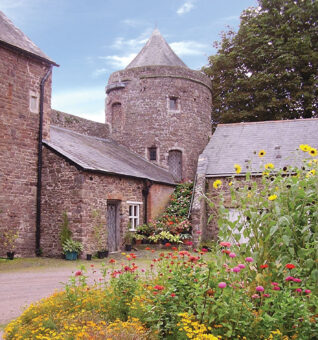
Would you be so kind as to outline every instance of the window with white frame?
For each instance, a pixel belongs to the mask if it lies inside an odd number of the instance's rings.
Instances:
[[[130,231],[135,231],[137,228],[139,224],[140,205],[143,203],[139,202],[135,202],[129,201],[127,202],[129,205],[129,219]]]

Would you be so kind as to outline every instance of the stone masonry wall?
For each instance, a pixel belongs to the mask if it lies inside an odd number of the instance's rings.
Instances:
[[[45,256],[60,256],[62,252],[59,237],[63,216],[63,212],[67,212],[70,227],[73,233],[73,238],[82,242],[84,246],[83,257],[87,253],[93,253],[97,250],[94,244],[93,231],[97,221],[94,211],[99,212],[98,222],[101,222],[106,228],[107,214],[107,201],[117,201],[119,205],[119,217],[120,235],[119,248],[122,244],[123,236],[127,229],[129,212],[129,201],[139,202],[143,203],[142,190],[144,185],[143,180],[86,172],[79,170],[63,158],[45,147],[44,152],[43,184],[42,199],[42,214],[41,247]],[[140,205],[140,217],[141,224],[143,220],[143,204]]]
[[[49,69],[48,65],[23,55],[4,48],[0,47],[0,222],[0,232],[10,229],[18,231],[19,236],[16,242],[16,247],[15,251],[18,256],[35,256],[36,200],[37,166],[38,157],[37,153],[39,122],[39,106],[36,107],[36,112],[30,112],[30,94],[39,98],[40,92],[40,82]],[[51,95],[51,75],[45,85],[44,112],[44,138],[48,138],[49,132],[49,118]],[[0,257],[12,249],[5,249],[1,244],[0,251]]]
[[[85,135],[94,136],[101,138],[108,138],[110,135],[110,129],[109,124],[100,123],[69,114],[59,111],[52,109],[51,118],[51,124],[57,126],[71,130]]]
[[[129,69],[113,73],[110,77],[106,91],[108,91],[106,115],[106,122],[112,124],[112,138],[125,145],[145,158],[149,159],[147,151],[149,147],[156,146],[159,154],[157,164],[168,169],[168,157],[170,149],[182,151],[182,166],[183,180],[193,179],[195,173],[198,157],[208,142],[211,132],[211,83],[208,77],[200,72],[181,67],[157,66],[144,67]],[[169,110],[169,97],[177,98],[177,110]],[[112,118],[112,110],[117,116]]]

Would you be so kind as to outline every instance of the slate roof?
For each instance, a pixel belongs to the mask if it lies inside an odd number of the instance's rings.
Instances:
[[[59,66],[53,61],[36,46],[28,37],[9,20],[1,10],[0,12],[0,44],[1,42],[19,49],[20,50],[27,52],[27,53],[45,60],[54,65]]]
[[[159,65],[166,66],[176,66],[187,67],[179,57],[175,53],[168,44],[162,36],[158,29],[155,29],[152,34],[150,38],[146,44],[139,53],[126,68],[127,69],[138,67]]]
[[[203,153],[199,157],[198,173],[205,173],[206,177],[229,176],[235,174],[234,168],[234,164],[241,164],[243,174],[250,170],[254,173],[262,173],[264,164],[272,162],[277,170],[288,165],[296,166],[301,164],[301,160],[304,155],[302,151],[296,151],[300,144],[307,144],[314,148],[318,148],[318,119],[303,119],[301,120],[293,120],[241,123],[233,124],[222,124],[218,125]],[[266,155],[262,158],[259,158],[258,153],[262,149],[266,151]],[[249,166],[248,171],[246,167]]]
[[[151,180],[155,182],[170,184],[175,184],[172,175],[166,170],[147,161],[111,139],[105,139],[83,135],[60,127],[51,126],[50,133],[50,141],[43,141],[43,143],[73,162],[85,170],[97,171],[106,173],[133,177]]]

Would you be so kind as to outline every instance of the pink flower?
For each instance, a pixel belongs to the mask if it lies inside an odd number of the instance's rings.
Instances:
[[[285,278],[285,281],[293,281],[294,279],[294,277],[289,276]]]
[[[263,296],[267,298],[270,297],[270,294],[264,293]]]
[[[254,299],[261,297],[257,294],[253,294],[251,297]]]
[[[246,257],[245,260],[247,262],[253,262],[254,261],[252,257]]]
[[[236,254],[232,252],[230,252],[229,257],[234,258],[236,257]]]
[[[220,242],[220,245],[226,247],[231,247],[231,243],[227,242]]]
[[[280,287],[279,286],[275,286],[274,285],[273,290],[279,291],[280,289]]]
[[[76,278],[78,276],[81,276],[82,275],[82,271],[78,270],[80,271],[76,271],[75,274]]]
[[[245,265],[243,264],[238,264],[238,267],[242,269],[246,268],[245,267]]]
[[[240,272],[241,268],[238,266],[236,267],[235,267],[231,270],[236,273]]]
[[[200,250],[204,253],[208,252],[209,251],[205,248],[203,248]]]
[[[302,281],[302,280],[298,278],[294,278],[293,281],[297,283],[303,282]]]
[[[302,291],[302,289],[301,288],[297,288],[296,290],[295,288],[295,291],[301,293]]]
[[[218,287],[223,289],[224,288],[228,285],[224,282],[220,282],[218,285]]]
[[[310,294],[311,292],[311,290],[307,289],[304,291],[306,294]]]
[[[262,286],[257,286],[256,289],[256,291],[261,292],[265,291],[264,290],[264,287]]]
[[[278,286],[278,283],[276,282],[272,282],[271,285],[276,286]]]

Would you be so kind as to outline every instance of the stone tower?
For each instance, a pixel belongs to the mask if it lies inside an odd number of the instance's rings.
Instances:
[[[162,167],[169,169],[177,181],[194,179],[198,157],[208,142],[211,132],[210,117],[212,100],[210,79],[201,72],[189,69],[173,51],[156,28],[147,43],[131,63],[123,70],[115,72],[110,76],[106,91],[107,95],[106,104],[106,122],[110,124],[113,138],[152,162]]]

